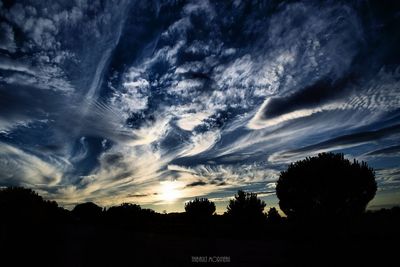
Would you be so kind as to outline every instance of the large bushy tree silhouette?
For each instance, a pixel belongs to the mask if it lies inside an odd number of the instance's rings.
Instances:
[[[226,215],[227,215],[239,221],[254,221],[261,220],[265,217],[263,211],[266,205],[265,202],[258,198],[256,193],[252,193],[246,192],[239,190],[237,194],[235,195],[234,199],[231,199],[228,206],[227,205],[227,210]]]
[[[185,204],[185,208],[186,214],[187,214],[192,217],[200,218],[203,217],[207,217],[213,215],[216,209],[215,204],[207,199],[208,198],[195,198],[194,200],[190,201]]]
[[[343,154],[326,153],[322,153],[315,157],[309,157],[291,164],[286,171],[281,172],[277,185],[276,191],[281,210],[290,218],[337,218],[353,216],[357,216],[364,212],[368,203],[375,195],[377,188],[374,171],[364,162],[359,163],[356,159],[352,162],[344,158]]]
[[[103,209],[99,206],[92,202],[85,202],[87,203],[83,203],[76,205],[72,211],[72,214],[78,219],[83,222],[91,222],[89,223],[98,222],[101,218]]]
[[[33,190],[20,187],[9,187],[7,188],[0,189],[0,216],[3,222],[22,223],[39,223],[48,222],[65,219],[64,216],[67,212],[65,209],[59,208],[57,202],[45,200],[34,191]]]
[[[134,224],[139,222],[144,219],[148,218],[150,215],[146,210],[141,208],[140,205],[128,203],[123,203],[122,205],[110,207],[106,212],[107,220],[112,223],[125,224],[125,225]]]

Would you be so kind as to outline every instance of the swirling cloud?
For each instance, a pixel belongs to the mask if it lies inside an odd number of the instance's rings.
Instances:
[[[231,2],[196,1],[82,1],[44,3],[23,0],[14,2],[0,2],[0,150],[2,175],[0,185],[21,184],[33,187],[68,207],[82,201],[95,201],[105,206],[125,202],[135,202],[162,210],[174,195],[184,201],[196,196],[207,196],[215,200],[227,200],[238,188],[258,192],[264,197],[273,197],[275,181],[288,162],[323,151],[334,151],[365,160],[377,169],[394,169],[398,160],[399,91],[400,58],[397,49],[400,39],[395,26],[399,19],[393,7],[380,7],[381,13],[375,12],[377,3],[351,2],[346,3],[237,1]],[[381,182],[382,188],[398,188],[395,177],[390,183]],[[378,171],[380,180],[397,172]]]

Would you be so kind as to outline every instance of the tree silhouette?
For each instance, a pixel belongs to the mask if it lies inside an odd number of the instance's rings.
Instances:
[[[267,215],[267,221],[270,223],[277,223],[281,222],[282,218],[275,207],[271,207],[268,212]]]
[[[263,211],[266,205],[264,201],[260,200],[255,193],[250,193],[239,190],[237,194],[235,195],[234,199],[231,199],[228,206],[227,205],[227,210],[226,215],[227,215],[239,221],[249,221],[260,220],[264,218],[264,214]]]
[[[140,218],[142,211],[141,207],[136,204],[124,203],[118,206],[114,206],[109,208],[106,213],[108,220],[115,223],[130,224],[134,223],[136,221]]]
[[[54,201],[45,200],[34,191],[33,190],[20,187],[10,187],[6,188],[0,189],[0,215],[4,222],[23,223],[41,223],[64,219],[63,216],[67,211],[58,207],[58,204]]]
[[[209,201],[207,198],[195,198],[194,200],[190,201],[185,204],[185,208],[186,214],[187,214],[192,217],[199,217],[199,218],[203,217],[207,217],[213,215],[216,209],[214,202]]]
[[[369,201],[373,199],[377,189],[374,171],[364,162],[353,161],[353,163],[344,158],[343,154],[322,153],[315,157],[309,157],[291,164],[286,171],[281,172],[277,185],[276,192],[281,210],[290,218],[312,218],[321,217],[336,218],[361,215],[364,211]]]
[[[102,213],[103,209],[94,203],[92,202],[85,202],[87,203],[83,203],[76,205],[72,211],[72,214],[78,219],[83,222],[91,222],[89,223],[97,222],[100,220]]]

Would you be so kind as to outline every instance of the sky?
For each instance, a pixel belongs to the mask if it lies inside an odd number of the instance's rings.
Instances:
[[[378,188],[377,197],[369,204],[371,209],[400,205],[400,5],[395,1],[185,1],[125,0],[89,1],[0,1],[0,186],[18,185],[30,188],[68,208],[80,202],[91,201],[107,207],[125,202],[133,203],[162,212],[183,211],[185,201],[198,197],[207,197],[216,203],[218,212],[223,212],[229,199],[240,189],[257,193],[270,206],[276,206],[275,185],[280,173],[291,162],[323,152],[344,153],[346,158],[365,161],[375,169]]]

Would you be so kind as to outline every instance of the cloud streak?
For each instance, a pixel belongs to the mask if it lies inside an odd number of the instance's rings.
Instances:
[[[171,203],[162,198],[169,195],[166,190],[176,191],[181,202],[200,195],[225,200],[237,189],[246,189],[270,196],[279,173],[291,161],[322,151],[335,151],[366,160],[378,169],[393,169],[398,158],[400,86],[400,69],[397,48],[400,38],[394,30],[398,17],[392,9],[381,7],[382,15],[362,2],[349,3],[289,2],[263,4],[256,1],[216,2],[208,1],[82,1],[42,3],[20,1],[0,5],[0,150],[2,174],[0,185],[21,184],[37,188],[44,194],[67,206],[82,201],[95,201],[106,206],[130,201],[145,205],[155,205],[160,209]],[[394,174],[381,171],[380,177]],[[388,183],[382,183],[382,187],[393,187]]]

